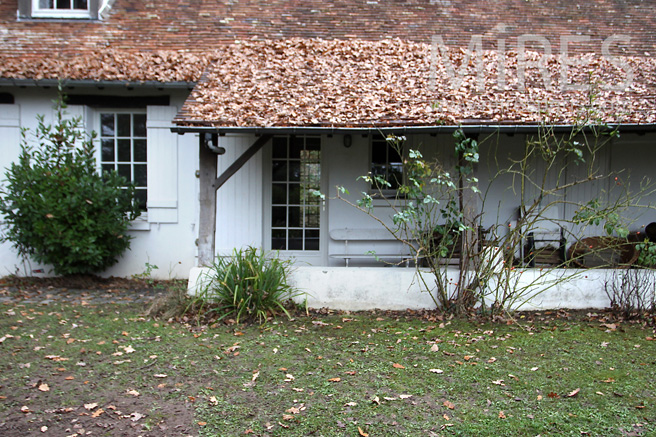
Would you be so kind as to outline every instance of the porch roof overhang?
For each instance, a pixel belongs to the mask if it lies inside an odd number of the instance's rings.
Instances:
[[[542,129],[549,129],[556,133],[566,133],[581,127],[573,124],[554,125],[550,126],[538,124],[515,125],[507,124],[464,124],[460,125],[408,126],[396,126],[340,127],[295,126],[265,127],[217,126],[171,126],[171,132],[182,134],[188,133],[215,134],[221,135],[230,134],[281,135],[319,135],[360,134],[364,135],[381,133],[408,134],[435,134],[444,133],[448,134],[460,129],[469,134],[501,133],[506,134],[524,134],[535,133]],[[601,127],[607,131],[618,130],[625,133],[639,133],[656,132],[656,123],[646,123],[644,124],[609,124]],[[585,130],[600,129],[599,125],[582,127]]]
[[[87,88],[99,89],[110,88],[133,89],[165,89],[169,90],[173,89],[186,90],[192,90],[197,82],[179,81],[172,82],[150,81],[108,80],[76,79],[66,79],[62,80],[54,79],[30,79],[0,78],[0,87],[5,86],[11,87],[26,88],[36,87],[39,88],[56,88],[61,85],[65,89],[82,88],[89,89]]]

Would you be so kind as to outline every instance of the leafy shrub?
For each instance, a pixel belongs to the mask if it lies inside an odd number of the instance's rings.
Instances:
[[[6,185],[0,193],[0,211],[4,216],[7,227],[1,240],[11,242],[21,256],[29,256],[38,262],[52,265],[57,275],[83,274],[99,272],[114,264],[118,257],[130,246],[130,237],[126,234],[129,221],[137,217],[139,213],[137,204],[134,200],[134,189],[126,179],[113,172],[98,173],[93,142],[96,134],[88,135],[83,132],[80,118],[64,119],[65,105],[61,99],[55,103],[56,117],[55,124],[46,124],[43,116],[37,116],[38,126],[32,136],[27,129],[22,130],[21,151],[18,161],[13,163],[6,173]],[[35,141],[29,141],[33,135]]]
[[[656,243],[652,242],[647,239],[646,238],[643,242],[636,245],[636,249],[639,253],[637,260],[637,264],[640,266],[652,268],[656,267]]]
[[[200,300],[218,305],[212,310],[221,314],[219,320],[228,316],[234,317],[238,323],[241,319],[256,319],[261,323],[265,321],[269,315],[274,315],[281,310],[287,317],[291,317],[284,304],[292,298],[303,294],[286,283],[292,262],[267,255],[263,251],[252,247],[244,249],[235,249],[231,257],[219,257],[211,268],[209,275],[211,279],[208,286],[201,291]]]

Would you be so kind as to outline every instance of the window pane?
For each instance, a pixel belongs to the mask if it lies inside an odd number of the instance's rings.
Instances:
[[[53,9],[54,7],[54,3],[53,5],[54,0],[39,0],[39,8],[44,9]]]
[[[287,165],[285,161],[273,161],[273,168],[272,181],[287,181]]]
[[[131,137],[131,114],[117,114],[117,135],[121,137]]]
[[[395,147],[389,146],[388,146],[388,158],[390,163],[400,164],[402,163],[402,159]]]
[[[74,0],[74,9],[79,9],[86,10],[88,7],[87,2],[88,4],[87,0]]]
[[[102,171],[105,172],[111,172],[115,170],[115,168],[113,164],[103,164],[102,167]]]
[[[133,114],[133,136],[138,137],[146,137],[146,114]]]
[[[313,251],[319,250],[320,246],[320,230],[305,230],[305,250],[315,250]]]
[[[71,6],[70,1],[71,0],[56,0],[57,2],[57,9],[70,9]]]
[[[393,163],[395,164],[390,165],[388,179],[391,185],[391,189],[397,189],[401,185],[403,174],[403,169],[401,164]]]
[[[286,230],[282,229],[273,229],[272,232],[272,240],[271,242],[272,250],[286,250]]]
[[[273,184],[272,189],[272,204],[287,204],[287,184]]]
[[[289,180],[292,181],[300,181],[300,162],[298,161],[290,161],[289,164]]]
[[[320,197],[313,194],[318,190],[313,187],[311,187],[306,184],[302,185],[302,196],[303,204],[318,205],[320,202]]]
[[[272,141],[273,143],[273,158],[283,158],[283,159],[287,157],[287,139],[280,137],[274,137]]]
[[[289,158],[294,159],[298,159],[300,158],[301,150],[303,150],[304,138],[302,137],[292,137],[290,140],[290,145]]]
[[[147,166],[144,164],[140,164],[138,165],[134,165],[134,181],[136,186],[141,187],[147,187]]]
[[[387,161],[387,145],[383,142],[378,141],[374,141],[372,144],[372,163],[379,164],[385,164]]]
[[[300,187],[300,185],[296,184],[290,184],[289,187],[289,204],[297,205],[301,204]]]
[[[316,163],[307,163],[302,165],[301,169],[302,173],[301,178],[302,181],[308,183],[308,185],[318,190],[320,186],[320,164]]]
[[[299,207],[291,207],[290,205],[289,210],[288,227],[301,227],[301,208]]]
[[[114,136],[115,129],[114,120],[114,114],[101,114],[101,136]]]
[[[144,189],[139,189],[135,191],[135,198],[137,201],[140,208],[140,209],[145,211],[147,208],[147,191]]]
[[[121,139],[117,140],[118,152],[118,156],[117,160],[121,162],[131,162],[131,144],[130,140]]]
[[[320,145],[321,139],[318,137],[312,137],[310,138],[306,138],[305,148],[308,150],[316,151],[320,150]]]
[[[283,207],[277,206],[279,207],[272,207],[272,227],[284,227],[287,225],[286,214],[286,207],[282,206]]]
[[[289,250],[303,250],[303,230],[289,230]]]
[[[120,164],[122,165],[118,165],[118,174],[123,177],[124,177],[129,181],[131,181],[131,165],[127,164]]]
[[[133,158],[135,162],[147,162],[147,145],[146,140],[140,139],[134,139],[133,142]]]
[[[304,223],[305,227],[319,228],[320,224],[320,211],[319,207],[306,207],[305,210],[305,219]]]
[[[101,152],[101,161],[114,161],[114,139],[102,139],[101,146],[102,151]]]

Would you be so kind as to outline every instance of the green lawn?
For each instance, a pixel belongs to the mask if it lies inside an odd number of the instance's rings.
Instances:
[[[290,321],[281,319],[263,326],[221,324],[205,327],[147,319],[140,305],[7,304],[0,306],[0,435],[117,435],[282,435],[286,436],[493,435],[575,435],[612,436],[656,434],[656,343],[653,329],[640,324],[610,323],[600,316],[579,317],[576,321],[553,314],[538,314],[511,324],[483,324],[397,314],[365,313],[300,316]]]

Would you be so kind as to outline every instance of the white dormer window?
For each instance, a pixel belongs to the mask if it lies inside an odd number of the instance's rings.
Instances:
[[[33,0],[32,16],[36,18],[89,18],[89,2],[86,0]]]
[[[52,19],[98,19],[99,6],[104,3],[104,0],[19,0],[19,18]]]

